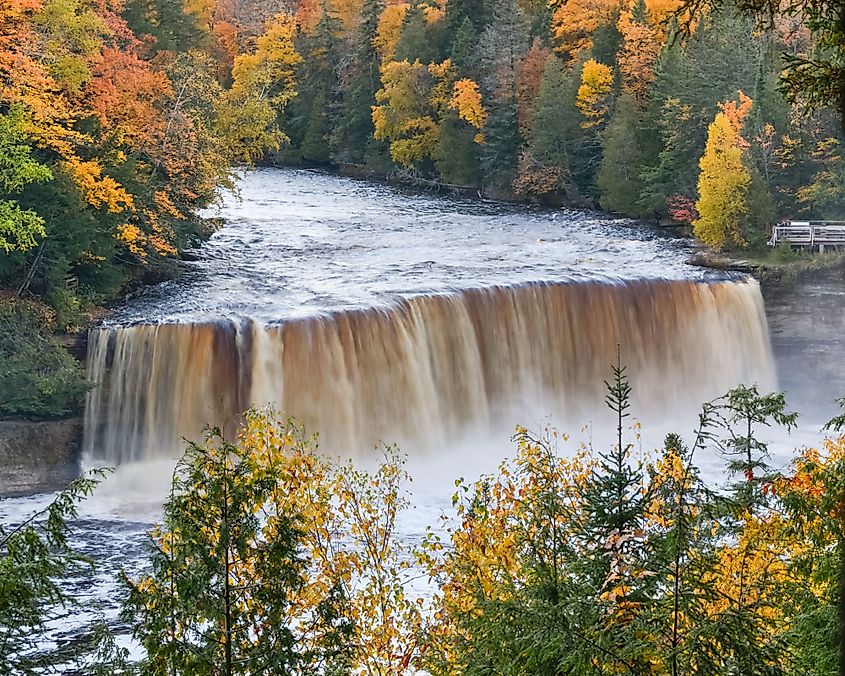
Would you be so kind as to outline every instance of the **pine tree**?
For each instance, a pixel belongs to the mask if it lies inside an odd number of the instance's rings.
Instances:
[[[643,160],[643,152],[639,137],[638,114],[636,104],[629,95],[622,95],[618,101],[610,122],[602,135],[603,145],[602,161],[597,178],[597,183],[600,193],[600,205],[604,210],[635,216],[643,215],[637,203],[643,189],[643,184],[640,176]]]
[[[482,150],[482,163],[486,182],[498,189],[510,189],[514,176],[521,140],[518,125],[517,68],[529,46],[528,31],[524,16],[518,6],[501,0],[497,0],[493,5],[492,21],[480,36],[478,47],[478,64],[483,76],[480,83],[488,113],[487,124],[484,130],[484,142]]]
[[[196,16],[186,10],[185,3],[180,0],[130,0],[127,4],[124,15],[133,33],[139,36],[150,35],[155,38],[154,50],[177,52],[200,48],[207,39],[197,21]]]
[[[362,19],[356,42],[358,46],[353,58],[349,76],[340,83],[345,93],[342,106],[341,120],[332,137],[333,158],[338,162],[356,164],[377,163],[386,157],[386,145],[375,140],[371,109],[376,105],[375,96],[381,85],[379,68],[380,60],[374,42],[377,35],[378,22],[384,7],[384,0],[365,0],[362,10]]]

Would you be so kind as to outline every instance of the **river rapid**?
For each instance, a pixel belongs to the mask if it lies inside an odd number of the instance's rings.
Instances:
[[[215,212],[225,226],[191,255],[185,276],[153,288],[118,309],[89,338],[89,374],[98,384],[86,407],[84,464],[117,469],[85,506],[76,527],[76,544],[96,561],[96,570],[69,582],[85,603],[51,627],[56,645],[72,640],[98,614],[114,622],[122,596],[115,576],[121,568],[133,575],[143,568],[146,529],[157,519],[183,436],[196,436],[205,422],[237,424],[237,413],[250,405],[281,407],[320,432],[325,452],[372,463],[374,441],[399,442],[414,477],[412,507],[400,523],[403,537],[416,541],[448,506],[454,478],[490,471],[511,452],[510,434],[517,423],[538,429],[549,423],[572,434],[572,449],[581,440],[604,443],[603,385],[619,343],[634,386],[633,414],[644,423],[644,447],[657,446],[666,430],[691,433],[700,403],[741,382],[788,389],[790,404],[806,414],[807,428],[791,438],[773,434],[775,464],[786,464],[792,446],[817,441],[819,425],[834,412],[833,398],[845,395],[845,369],[834,359],[845,324],[839,281],[820,281],[762,295],[755,280],[687,266],[690,242],[647,225],[591,212],[543,209],[421,193],[309,171],[263,169],[242,177],[238,197],[228,194]],[[0,519],[10,524],[49,500],[49,494],[0,501]],[[716,484],[724,478],[720,457],[703,458],[705,473]]]

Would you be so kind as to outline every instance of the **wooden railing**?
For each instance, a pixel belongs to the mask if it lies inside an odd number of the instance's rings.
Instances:
[[[774,246],[786,241],[790,246],[812,248],[818,247],[822,250],[826,247],[845,247],[845,222],[823,221],[794,221],[774,227],[768,245]]]

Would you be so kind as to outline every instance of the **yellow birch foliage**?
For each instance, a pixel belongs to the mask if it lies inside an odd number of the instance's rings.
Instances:
[[[278,512],[292,515],[299,530],[308,566],[301,591],[292,598],[291,623],[309,617],[321,603],[325,602],[334,586],[339,585],[348,600],[355,633],[352,642],[356,647],[353,673],[364,673],[376,676],[398,676],[407,672],[421,650],[418,640],[422,622],[421,601],[410,597],[408,587],[410,553],[396,537],[396,516],[409,504],[403,488],[410,479],[402,467],[403,461],[395,449],[385,448],[383,461],[373,473],[356,470],[351,463],[337,464],[316,453],[316,438],[307,438],[300,424],[267,411],[250,411],[237,443],[251,452],[257,476],[264,472],[277,484],[274,498]],[[302,623],[302,646],[317,647],[323,637],[308,630],[309,623]],[[267,523],[264,536],[272,539],[274,523]]]
[[[392,61],[400,39],[404,18],[411,5],[405,2],[386,6],[379,19],[377,30],[373,43],[383,61]]]
[[[742,234],[742,224],[748,214],[747,195],[751,177],[743,162],[743,150],[746,144],[739,132],[744,108],[750,108],[750,98],[738,106],[730,104],[723,107],[723,111],[718,113],[708,129],[708,136],[704,154],[699,162],[700,170],[698,185],[699,196],[696,206],[699,216],[693,223],[695,236],[703,242],[717,249],[723,249],[728,246],[745,246],[745,240]]]
[[[591,59],[584,63],[581,78],[581,83],[577,92],[576,105],[585,119],[582,123],[582,128],[589,129],[601,126],[605,120],[609,110],[613,84],[613,73],[611,67]]]
[[[464,120],[477,129],[481,129],[485,126],[487,119],[487,113],[483,106],[481,93],[477,84],[472,79],[464,78],[454,83],[450,107],[456,110],[460,118]]]
[[[445,528],[450,545],[444,545],[436,531],[431,530],[420,554],[420,561],[439,584],[436,602],[438,606],[430,630],[433,651],[449,663],[450,673],[459,673],[467,666],[456,662],[452,644],[461,640],[459,619],[466,616],[482,617],[481,601],[509,601],[529,582],[532,566],[527,564],[528,557],[535,563],[540,559],[547,570],[564,570],[559,560],[562,556],[563,544],[582,530],[589,516],[584,512],[581,492],[594,464],[585,449],[570,458],[560,457],[553,452],[552,444],[559,435],[551,433],[542,439],[535,438],[523,428],[517,430],[518,447],[515,459],[503,462],[495,475],[483,477],[471,485],[457,480],[457,491],[453,499],[457,515],[457,525]],[[555,494],[559,500],[558,509],[552,512],[545,510],[546,496]]]
[[[227,136],[232,141],[232,156],[251,163],[258,159],[268,150],[277,149],[288,140],[277,124],[278,114],[296,94],[296,67],[302,60],[294,46],[297,25],[292,15],[280,14],[268,22],[262,35],[257,38],[255,51],[239,55],[235,59],[232,74],[233,84],[220,108],[220,127],[227,130]]]
[[[437,144],[437,125],[433,117],[432,98],[449,100],[447,96],[437,96],[437,91],[433,91],[433,77],[444,75],[450,63],[432,64],[427,67],[417,60],[413,63],[404,60],[399,62],[393,61],[382,66],[382,87],[376,94],[376,102],[381,105],[373,106],[372,115],[375,139],[389,141],[391,158],[400,164],[409,167],[431,155]]]
[[[590,49],[593,43],[593,34],[598,27],[605,24],[612,23],[614,17],[619,8],[618,0],[567,0],[553,3],[554,9],[551,22],[551,29],[556,51],[562,55],[575,59],[582,51]]]

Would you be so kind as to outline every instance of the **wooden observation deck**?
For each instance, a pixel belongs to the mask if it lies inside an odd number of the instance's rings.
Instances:
[[[826,250],[845,248],[845,221],[792,221],[775,226],[768,242],[769,246],[776,246],[784,242],[788,243],[791,247],[822,252]]]

